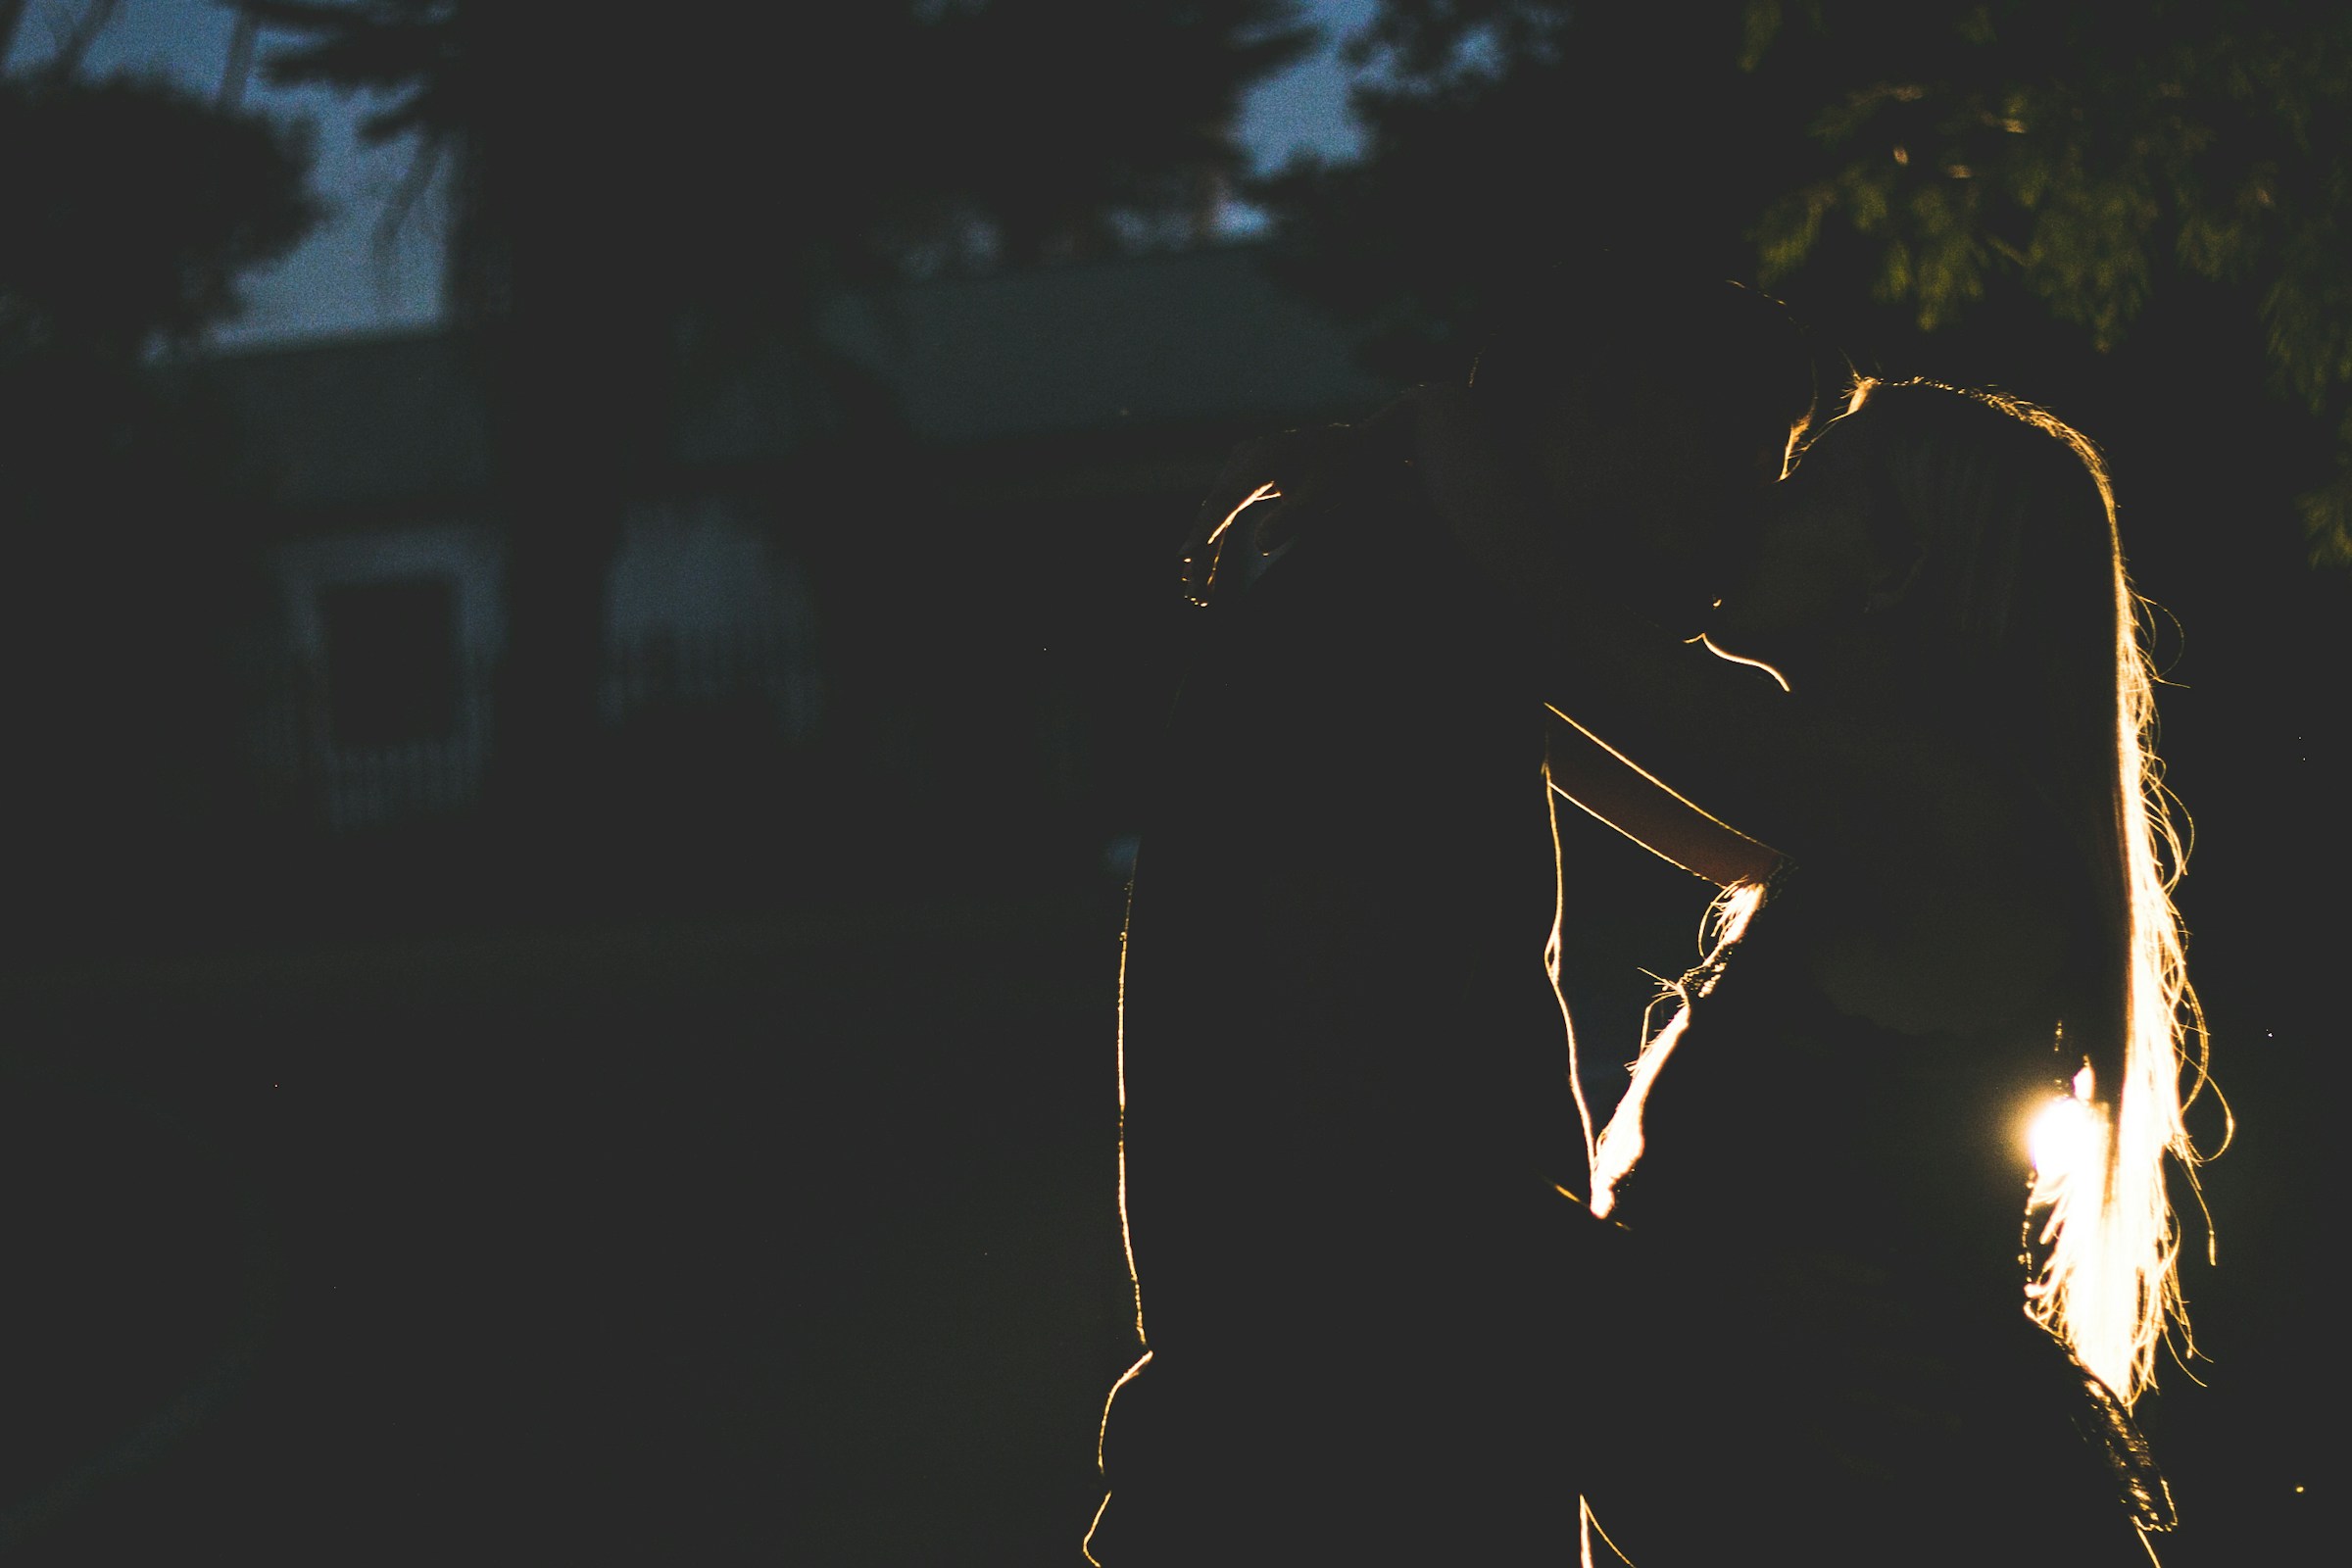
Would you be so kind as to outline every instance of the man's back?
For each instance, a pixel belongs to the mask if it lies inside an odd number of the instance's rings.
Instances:
[[[1338,1560],[1570,1546],[1578,1493],[1569,1465],[1573,1206],[1552,1184],[1582,1191],[1583,1159],[1563,1024],[1543,964],[1554,895],[1539,707],[1446,541],[1415,513],[1409,470],[1373,468],[1355,494],[1237,606],[1228,593],[1174,715],[1158,811],[1139,859],[1123,992],[1126,1207],[1151,1361],[1115,1397],[1104,1439],[1111,1496],[1094,1552],[1108,1567],[1306,1553]]]

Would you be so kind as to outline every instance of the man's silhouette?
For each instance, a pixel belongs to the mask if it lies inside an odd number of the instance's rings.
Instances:
[[[1605,1350],[1580,1333],[1578,1301],[1608,1286],[1578,1265],[1586,1160],[1566,1025],[1544,962],[1557,898],[1542,701],[1508,586],[1475,572],[1435,521],[1403,441],[1374,423],[1344,459],[1321,462],[1276,559],[1248,512],[1225,531],[1200,650],[1178,702],[1136,875],[1122,986],[1122,1196],[1147,1354],[1106,1410],[1102,1456],[1110,1494],[1089,1549],[1107,1568],[1276,1560],[1415,1562],[1564,1557],[1578,1531],[1579,1359]],[[1777,473],[1790,425],[1810,404],[1811,374],[1778,307],[1724,284],[1678,293],[1620,278],[1606,295],[1564,293],[1529,311],[1483,356],[1476,386],[1552,505],[1606,517],[1629,597],[1676,614],[1707,602],[1697,565],[1718,560],[1741,495]],[[1606,892],[1568,885],[1572,934]]]

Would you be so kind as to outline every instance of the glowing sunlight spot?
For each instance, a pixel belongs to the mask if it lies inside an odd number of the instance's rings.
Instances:
[[[2102,1143],[2103,1126],[2096,1111],[2081,1098],[2061,1097],[2050,1100],[2034,1119],[2027,1135],[2028,1150],[2038,1181],[2045,1183],[2060,1181],[2083,1168]]]
[[[2054,1241],[2072,1211],[2087,1206],[2094,1216],[2107,1153],[2108,1124],[2100,1107],[2094,1102],[2093,1071],[2087,1064],[2074,1076],[2071,1094],[2054,1097],[2043,1102],[2026,1129],[2025,1144],[2033,1168],[2028,1210],[2047,1210],[2038,1238],[2045,1246]],[[2037,1280],[2028,1288],[2029,1300],[2045,1300],[2052,1287],[2047,1280]],[[2081,1289],[2095,1290],[2100,1282],[2087,1276]],[[2092,1366],[2106,1381],[2108,1368]],[[2112,1348],[2093,1345],[2094,1353]]]

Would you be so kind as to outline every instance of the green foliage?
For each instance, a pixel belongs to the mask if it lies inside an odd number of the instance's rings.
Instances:
[[[1370,156],[1353,166],[1299,165],[1256,192],[1281,218],[1296,279],[1371,328],[1388,369],[1430,374],[1491,326],[1491,302],[1523,292],[1552,260],[1607,245],[1761,281],[1794,298],[1870,300],[1911,334],[2035,320],[2101,352],[2126,341],[2156,303],[2218,290],[2266,353],[2271,389],[2341,434],[2342,462],[2352,454],[2352,8],[2304,0],[2153,0],[2126,9],[2090,0],[1700,0],[1677,6],[1588,7],[1561,0],[1388,0],[1353,52],[1388,68],[1357,92]],[[2352,486],[2331,484],[2301,498],[2316,559],[2352,562]]]
[[[1806,34],[1784,26],[1779,5],[1762,0],[1747,7],[1754,70],[1809,75],[1833,89],[1811,128],[1816,150],[1809,173],[1764,210],[1753,231],[1767,283],[1790,277],[1834,239],[1833,221],[1877,256],[1873,285],[1880,298],[1909,308],[1923,331],[1948,325],[1997,278],[2011,279],[2060,320],[2082,326],[2100,349],[2118,344],[2154,299],[2191,277],[2251,291],[2275,388],[2344,431],[2343,460],[2352,465],[2352,309],[2344,235],[2352,139],[2352,10],[2290,0],[2245,0],[2231,5],[2149,5],[2119,26],[2090,5],[1927,3],[1906,8],[1911,37],[1892,47],[1851,47],[1886,41],[1880,6],[1823,0],[1820,25]],[[2299,499],[2316,560],[2352,563],[2352,489],[2339,481]]]

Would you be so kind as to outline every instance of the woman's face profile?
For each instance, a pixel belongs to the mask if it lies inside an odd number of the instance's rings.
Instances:
[[[1792,472],[1763,494],[1735,552],[1725,590],[1708,624],[1707,638],[1723,650],[1769,661],[1788,643],[1861,613],[1877,568],[1871,512],[1878,492],[1870,482],[1867,456],[1841,419],[1829,425],[1808,447]]]

